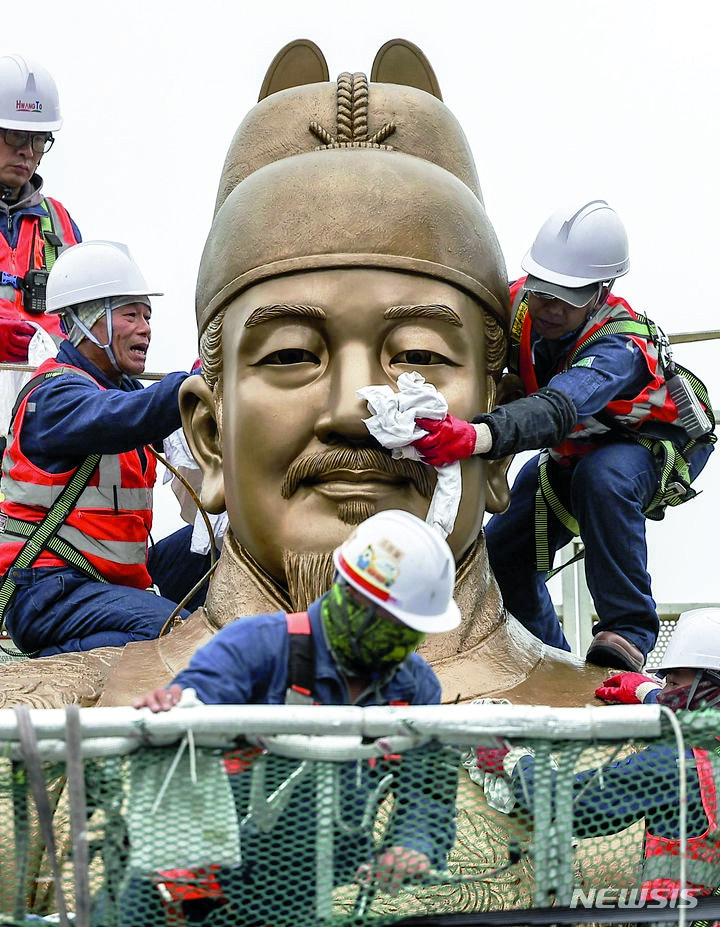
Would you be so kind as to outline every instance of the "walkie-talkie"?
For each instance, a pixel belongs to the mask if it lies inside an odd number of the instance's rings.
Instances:
[[[677,407],[679,423],[691,438],[696,439],[712,431],[712,424],[686,377],[676,369],[669,340],[662,330],[657,328],[656,342],[665,374],[667,391]]]
[[[46,300],[47,279],[49,275],[48,271],[43,269],[37,269],[35,270],[30,270],[26,273],[23,284],[23,307],[29,314],[40,315],[45,312]]]

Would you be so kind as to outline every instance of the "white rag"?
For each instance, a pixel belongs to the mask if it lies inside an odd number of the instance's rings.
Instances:
[[[197,508],[196,504],[181,482],[170,470],[166,470],[162,483],[173,480],[172,488],[181,505],[181,515],[185,521],[193,525],[191,544],[191,553],[207,554],[210,549],[210,539],[205,521]],[[200,468],[191,453],[182,429],[178,429],[165,438],[163,444],[164,454],[168,461],[189,483],[195,492],[199,496],[202,479]],[[208,514],[208,519],[212,528],[215,540],[215,546],[219,548],[228,524],[228,514],[224,512],[216,515]]]
[[[363,420],[369,431],[385,448],[391,449],[393,458],[405,458],[420,460],[421,456],[411,443],[427,433],[416,424],[416,419],[424,418],[442,420],[448,412],[447,402],[442,394],[420,374],[414,371],[401,374],[397,380],[398,392],[394,391],[390,386],[370,386],[359,389],[356,394],[367,402],[372,417]],[[426,520],[445,537],[452,533],[462,493],[462,487],[460,463],[456,462],[436,469],[437,481]]]

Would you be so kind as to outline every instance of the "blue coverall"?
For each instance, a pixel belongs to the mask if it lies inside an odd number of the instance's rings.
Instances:
[[[643,513],[659,486],[658,466],[651,452],[639,444],[610,435],[596,439],[597,447],[565,465],[549,462],[551,481],[558,498],[577,521],[585,551],[585,576],[599,617],[592,634],[611,630],[635,644],[646,657],[656,643],[659,623],[647,568],[646,519]],[[486,527],[488,557],[508,610],[546,644],[569,650],[546,585],[547,573],[536,570],[535,498],[538,482],[538,454],[524,465],[513,482],[509,509],[491,518]],[[607,335],[583,349],[567,372],[555,373],[578,339],[576,331],[554,342],[534,336],[534,361],[538,385],[563,394],[574,405],[578,421],[600,413],[612,399],[635,397],[648,381],[647,366],[640,350],[623,334]],[[521,434],[523,446],[515,446],[514,451],[554,446],[554,424],[539,416]],[[551,557],[571,540],[574,535],[549,511],[547,531]],[[687,437],[682,429],[662,422],[638,429],[680,443]],[[689,463],[690,475],[693,480],[703,468],[713,448],[708,444],[698,446]]]
[[[131,587],[98,582],[74,567],[14,569],[10,571],[17,588],[4,616],[15,645],[35,657],[107,646],[120,646],[130,641],[157,637],[175,606],[206,572],[209,558],[190,552],[191,525],[149,547],[147,569],[162,595]],[[102,390],[84,376],[68,374],[46,380],[33,392],[34,413],[25,417],[21,438],[24,452],[38,467],[57,474],[76,468],[89,453],[116,454],[138,448],[157,442],[181,426],[177,393],[187,374],[178,371],[144,389],[137,381],[124,376],[119,385],[112,382],[68,341],[62,341],[57,361],[84,369],[106,389]],[[180,612],[185,618],[204,597],[204,589]]]
[[[391,773],[395,808],[383,838],[383,847],[400,846],[426,854],[434,866],[443,867],[455,837],[455,799],[458,776],[458,756],[435,742],[374,764],[365,760],[339,762],[340,787],[334,836],[334,884],[352,882],[358,867],[372,857],[371,835],[360,824],[366,803],[385,775]],[[315,888],[315,781],[312,775],[296,785],[289,803],[275,826],[267,834],[247,828],[241,832],[242,867],[221,869],[218,878],[228,902],[208,919],[207,924],[265,923],[298,925],[315,923],[313,907]],[[188,666],[172,682],[193,689],[205,704],[284,704],[288,685],[289,636],[284,612],[239,618],[223,628],[193,656]],[[442,693],[438,679],[423,658],[414,653],[383,677],[376,678],[355,704],[364,706],[394,704],[438,704]],[[320,599],[308,608],[315,647],[315,674],[314,699],[324,705],[349,704],[349,690],[329,651],[322,627]],[[132,913],[142,909],[146,926],[166,923],[156,891],[146,879],[132,879],[120,904],[120,925],[132,923]],[[278,756],[268,756],[268,788],[278,788],[298,768],[300,761]],[[246,771],[230,775],[240,820],[247,813],[250,773]],[[156,917],[147,920],[152,909]]]

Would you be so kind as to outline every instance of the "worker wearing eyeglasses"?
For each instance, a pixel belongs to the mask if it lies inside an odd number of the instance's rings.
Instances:
[[[486,527],[487,554],[508,610],[547,644],[569,650],[545,581],[557,551],[578,535],[584,544],[585,574],[598,618],[585,660],[595,665],[640,671],[657,638],[659,623],[647,567],[646,518],[661,520],[667,508],[698,495],[690,485],[704,466],[715,442],[713,414],[702,381],[674,363],[667,338],[657,326],[610,292],[615,280],[629,271],[627,235],[618,215],[603,199],[555,212],[543,225],[521,264],[527,275],[511,284],[512,314],[509,371],[518,376],[518,398],[465,422],[448,415],[443,421],[417,421],[427,433],[413,444],[426,462],[439,467],[474,454],[494,460],[523,451],[544,449],[524,465],[513,482],[509,509],[492,517]]]
[[[0,233],[0,362],[27,363],[29,343],[40,325],[58,341],[61,335],[57,317],[44,314],[46,277],[60,251],[81,241],[80,232],[62,204],[44,195],[42,178],[36,173],[42,157],[54,144],[53,132],[60,129],[62,122],[56,83],[46,69],[19,55],[0,56]]]

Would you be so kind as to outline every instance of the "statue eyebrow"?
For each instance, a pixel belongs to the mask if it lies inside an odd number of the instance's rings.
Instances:
[[[289,304],[275,304],[259,307],[253,310],[243,326],[247,328],[284,318],[310,318],[322,320],[326,318],[326,313],[322,308],[314,306]]]
[[[284,318],[309,318],[323,320],[327,318],[326,311],[319,307],[297,304],[273,304],[259,307],[251,313],[244,325],[247,328]],[[384,319],[394,321],[410,318],[434,319],[462,328],[463,323],[460,317],[453,309],[443,304],[412,304],[389,307],[384,313]]]
[[[408,305],[394,306],[387,309],[384,314],[385,320],[396,320],[408,318],[436,319],[462,328],[463,323],[459,315],[453,309],[443,304],[423,304],[421,305]]]

